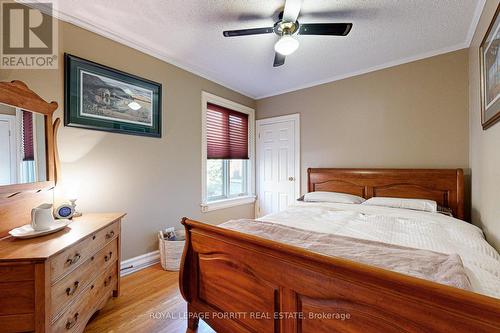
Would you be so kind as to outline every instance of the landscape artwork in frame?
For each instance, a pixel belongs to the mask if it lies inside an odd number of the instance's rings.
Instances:
[[[65,125],[67,126],[145,136],[161,137],[161,84],[145,79],[86,60],[65,53]]]
[[[500,7],[499,6],[482,42],[480,48],[481,78],[481,116],[483,129],[487,129],[500,120],[500,39],[500,20],[498,15]]]

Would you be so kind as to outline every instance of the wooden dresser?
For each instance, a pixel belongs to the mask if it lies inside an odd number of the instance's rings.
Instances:
[[[63,230],[47,236],[25,240],[14,239],[10,237],[0,240],[0,332],[82,332],[91,316],[98,310],[102,308],[111,297],[118,297],[120,288],[120,223],[124,214],[114,213],[112,214],[86,214],[76,219]]]

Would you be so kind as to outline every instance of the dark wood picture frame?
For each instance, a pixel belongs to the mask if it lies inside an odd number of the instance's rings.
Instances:
[[[490,127],[496,123],[500,120],[500,98],[491,107],[498,109],[491,116],[487,117],[486,114],[489,111],[487,106],[486,95],[487,84],[486,79],[486,70],[484,60],[485,51],[486,43],[489,38],[491,33],[495,33],[493,29],[497,23],[500,26],[499,16],[498,15],[500,11],[500,5],[499,5],[484,37],[482,41],[479,49],[480,71],[480,80],[481,112],[481,120],[483,131]]]
[[[162,84],[146,79],[65,53],[65,113],[64,122],[65,126],[127,134],[154,137],[161,137],[162,121]],[[83,100],[85,93],[82,86],[83,72],[98,82],[94,85],[107,91],[109,101],[108,105],[102,107],[103,110],[110,110],[116,115],[122,111],[112,110],[118,106],[111,106],[110,100],[114,100],[123,103],[125,98],[132,101],[138,108],[142,107],[137,103],[142,101],[118,86],[112,86],[110,81],[117,81],[121,85],[125,85],[137,89],[150,91],[151,95],[150,103],[151,107],[151,125],[122,118],[113,117],[112,113],[99,115],[90,113],[86,114],[82,113],[83,105]],[[93,100],[94,106],[102,105],[106,102]],[[132,112],[139,109],[134,109],[129,105]],[[101,96],[95,94],[96,98]]]

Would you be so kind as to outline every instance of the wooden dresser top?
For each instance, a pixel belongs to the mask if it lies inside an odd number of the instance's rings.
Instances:
[[[62,230],[50,235],[25,240],[8,237],[0,241],[0,261],[8,261],[31,260],[35,259],[44,260],[58,253],[76,242],[118,220],[126,215],[123,213],[102,213],[98,214],[83,214],[83,217],[74,218],[72,223]]]

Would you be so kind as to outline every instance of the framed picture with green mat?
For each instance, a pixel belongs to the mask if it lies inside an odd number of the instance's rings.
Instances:
[[[80,58],[65,53],[65,126],[75,127],[127,134],[157,137],[161,137],[161,100],[162,88],[161,84]]]

